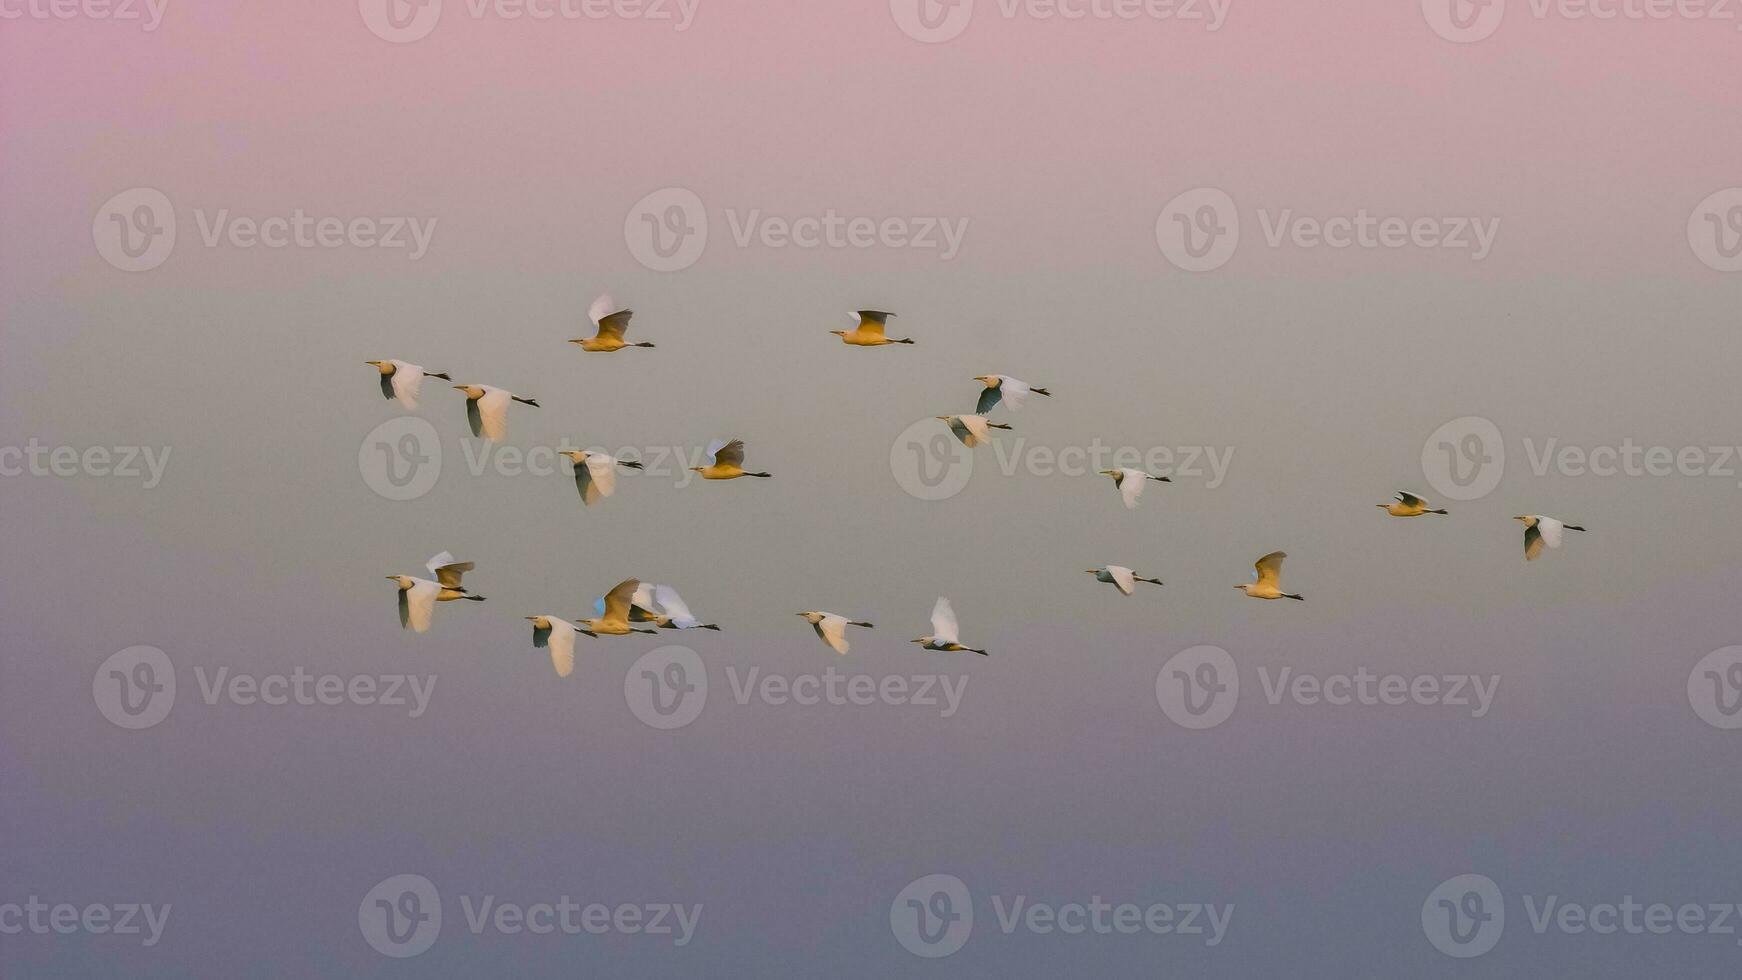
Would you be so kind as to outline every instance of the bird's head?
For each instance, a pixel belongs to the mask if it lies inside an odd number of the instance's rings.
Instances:
[[[590,453],[584,450],[571,450],[569,451],[562,451],[557,454],[568,458],[573,463],[578,465],[584,462]]]
[[[1103,470],[1099,471],[1099,475],[1116,478],[1121,475],[1119,470],[1113,469]]]
[[[988,387],[996,386],[997,380],[996,376],[990,375],[983,375],[981,376],[975,376],[974,380],[981,382]]]
[[[389,575],[385,577],[396,582],[401,590],[405,590],[411,588],[412,582],[408,576],[400,575]]]
[[[1535,523],[1535,518],[1529,515],[1519,515],[1512,518],[1513,520],[1523,522],[1528,526]]]
[[[798,616],[805,619],[813,625],[819,623],[825,614],[818,611],[806,611],[795,614]]]
[[[483,390],[481,386],[475,385],[458,384],[451,386],[455,389],[464,392],[469,400],[475,400],[481,398],[483,394]]]
[[[551,629],[551,622],[548,616],[527,616],[523,618],[533,623],[535,629]]]
[[[391,375],[395,369],[394,365],[390,361],[380,360],[372,360],[364,362],[376,368],[381,375]]]
[[[923,645],[930,643],[934,637],[928,636],[924,636],[908,641],[911,643]]]

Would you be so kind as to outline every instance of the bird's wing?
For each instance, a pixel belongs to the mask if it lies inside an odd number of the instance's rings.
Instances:
[[[552,665],[559,678],[567,678],[574,670],[574,656],[575,630],[566,622],[552,618],[552,628],[548,633],[548,643]]]
[[[605,609],[602,618],[609,622],[627,623],[631,601],[640,583],[637,579],[630,578],[621,582],[606,594],[603,600]]]
[[[468,399],[466,403],[467,416],[470,429],[475,438],[484,438],[483,420],[479,408],[479,404],[477,400]]]
[[[999,389],[1005,393],[1005,401],[1010,411],[1018,411],[1031,391],[1031,386],[1017,379],[1000,375],[1000,382]]]
[[[432,575],[436,574],[438,569],[455,561],[454,555],[447,551],[443,551],[432,557],[426,562],[426,567]]]
[[[1563,539],[1564,523],[1556,519],[1545,517],[1539,517],[1536,526],[1540,532],[1543,540],[1549,548],[1560,548]]]
[[[1400,491],[1395,494],[1395,498],[1401,503],[1408,507],[1417,507],[1425,504],[1425,500],[1420,497],[1406,491]]]
[[[1136,509],[1146,481],[1142,476],[1129,470],[1121,470],[1118,479],[1118,484],[1126,509]]]
[[[712,456],[716,464],[741,467],[744,461],[745,455],[744,443],[739,439],[734,439],[716,448],[710,447]]]
[[[999,404],[1002,399],[1001,387],[987,387],[982,390],[977,403],[976,413],[983,416],[988,414],[991,410]],[[1014,407],[1014,401],[1011,406]]]
[[[395,370],[392,375],[383,377],[384,393],[387,387],[391,387],[391,397],[397,397],[407,409],[416,409],[424,373],[420,366],[394,361]]]
[[[1542,553],[1544,545],[1544,537],[1537,524],[1525,527],[1525,553],[1527,560],[1534,560]]]
[[[959,643],[959,626],[957,618],[949,599],[940,596],[931,614],[931,622],[934,639],[939,644]]]
[[[947,423],[952,433],[965,445],[970,448],[975,447],[979,441],[965,421],[965,416],[953,416]]]
[[[697,620],[684,601],[673,587],[661,584],[654,587],[654,601],[661,613],[669,617],[673,623],[681,628],[690,628],[697,624]]]
[[[553,627],[539,627],[535,624],[533,630],[533,641],[535,648],[543,649],[548,646]],[[545,617],[553,623],[556,621],[551,617]]]
[[[1135,583],[1133,570],[1127,567],[1108,565],[1107,569],[1119,591],[1126,595],[1133,595]]]
[[[602,496],[594,482],[594,475],[591,467],[583,463],[574,466],[574,477],[576,485],[585,505],[592,505]]]
[[[858,331],[862,333],[883,336],[885,332],[887,313],[876,311],[857,311],[856,315],[858,319]]]
[[[615,303],[610,294],[606,293],[599,296],[589,307],[588,319],[596,325],[600,324],[604,318],[617,311]]]
[[[475,432],[481,427],[483,437],[492,441],[502,442],[506,436],[507,412],[512,396],[508,391],[501,389],[488,389],[481,397],[471,403],[477,406],[479,422],[473,426]]]
[[[475,563],[470,561],[462,562],[454,562],[450,561],[432,569],[435,574],[440,585],[446,588],[458,588],[461,584],[463,574],[475,569]]]
[[[409,590],[401,590],[401,602],[402,624],[407,622],[414,631],[420,633],[426,632],[431,626],[434,608],[441,589],[435,582],[419,581]]]
[[[406,628],[409,624],[409,606],[407,594],[407,590],[401,589],[397,590],[397,607],[402,628]]]
[[[590,504],[602,497],[608,497],[614,492],[616,475],[615,468],[616,462],[612,457],[596,455],[587,456],[582,467],[577,468],[577,482],[582,468],[586,470],[590,478],[587,485],[582,490],[585,502]]]
[[[965,441],[971,448],[978,442],[988,441],[990,437],[986,419],[981,415],[960,416],[963,427],[974,437],[974,441]]]
[[[598,335],[603,338],[610,338],[620,340],[624,337],[630,321],[633,315],[632,311],[625,310],[613,313],[599,321]]]
[[[1256,580],[1259,585],[1268,585],[1273,587],[1278,585],[1282,561],[1286,556],[1285,552],[1278,551],[1265,555],[1255,563]]]
[[[814,629],[820,638],[839,654],[847,654],[850,645],[845,636],[845,629],[847,622],[844,617],[827,615],[814,625]]]

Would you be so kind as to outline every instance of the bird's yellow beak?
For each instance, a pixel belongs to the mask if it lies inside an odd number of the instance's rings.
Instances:
[[[1511,519],[1518,521],[1525,521],[1529,518],[1524,515],[1518,515],[1520,516],[1515,516]]]
[[[828,333],[839,336],[843,336],[848,331],[840,330],[832,330]]]
[[[1111,477],[1117,475],[1117,471],[1113,470],[1103,470],[1099,471],[1099,475],[1107,476]]]
[[[925,638],[917,638],[909,641],[910,643],[921,644],[925,642]]]
[[[364,361],[368,365],[379,367],[382,362],[374,360]]]
[[[457,384],[450,386],[456,390],[466,390],[467,386],[464,385]]]
[[[384,577],[389,580],[397,580],[399,576],[395,575],[388,575]]]
[[[944,421],[948,421],[950,418],[950,416],[936,416],[935,419]]]

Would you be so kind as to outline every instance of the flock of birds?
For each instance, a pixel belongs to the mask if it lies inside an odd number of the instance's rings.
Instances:
[[[573,672],[575,635],[598,637],[656,633],[658,629],[721,629],[717,624],[700,622],[673,586],[624,579],[594,603],[593,616],[570,619],[544,614],[523,617],[532,623],[534,647],[548,649],[556,674],[565,678]],[[462,586],[462,577],[476,566],[444,551],[427,561],[428,578],[399,574],[386,577],[396,582],[400,626],[422,633],[430,628],[436,603],[458,600],[485,601]],[[990,413],[1000,405],[1017,412],[1031,395],[1052,396],[1052,392],[1004,374],[975,376],[982,386],[974,414],[937,416],[967,448],[989,441],[991,429],[1008,430],[1011,426],[991,420]],[[473,436],[500,443],[507,437],[507,415],[512,404],[540,407],[536,400],[484,383],[450,385],[465,394],[468,423]],[[650,342],[631,343],[624,338],[634,311],[617,307],[607,293],[588,308],[595,335],[571,340],[587,353],[612,353],[628,348],[653,348]],[[567,451],[582,502],[588,507],[613,494],[618,467],[641,469],[641,463],[591,451]],[[407,361],[392,359],[365,362],[378,370],[381,394],[415,411],[425,377],[452,382],[451,376]],[[706,480],[772,477],[771,473],[746,471],[743,441],[714,439],[706,449],[707,465],[688,468]],[[948,598],[939,597],[930,615],[932,633],[910,641],[929,651],[988,654],[987,650],[961,644],[959,621]],[[851,347],[914,345],[914,339],[887,337],[888,311],[863,310],[849,315],[853,329],[829,331]],[[1283,592],[1280,579],[1285,552],[1275,550],[1255,561],[1252,581],[1235,585],[1251,598],[1304,600],[1302,594]],[[1534,561],[1545,548],[1560,548],[1565,531],[1587,529],[1539,514],[1514,517],[1524,525],[1525,558]],[[848,651],[847,627],[874,628],[872,623],[825,611],[798,612],[827,646],[844,656]],[[1111,479],[1127,510],[1136,508],[1146,484],[1171,480],[1139,469],[1121,468],[1099,471]],[[1142,575],[1127,567],[1111,564],[1085,571],[1129,597],[1140,583],[1162,586],[1162,580]],[[1398,491],[1391,502],[1376,505],[1397,519],[1449,514],[1415,493]]]

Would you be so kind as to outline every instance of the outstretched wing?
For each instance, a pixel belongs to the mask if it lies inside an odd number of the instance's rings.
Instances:
[[[1261,586],[1277,587],[1279,581],[1282,562],[1286,556],[1285,552],[1277,551],[1264,556],[1255,563],[1256,581]]]
[[[1031,386],[1017,379],[1007,376],[999,375],[1000,383],[998,390],[1004,392],[1004,400],[1011,411],[1018,411],[1031,391]]]
[[[483,439],[484,435],[483,421],[478,400],[468,399],[466,403],[467,416],[470,429],[474,437]]]
[[[638,579],[631,578],[621,582],[606,594],[603,600],[604,606],[603,620],[627,625],[631,601],[640,584]]]
[[[552,666],[559,678],[566,678],[572,674],[574,667],[575,630],[565,621],[552,619],[552,628],[546,632]]]
[[[716,464],[721,465],[741,467],[744,461],[745,451],[744,443],[739,439],[733,439],[728,442],[710,444],[709,453]]]
[[[1398,491],[1395,495],[1396,499],[1407,507],[1413,508],[1425,505],[1425,499],[1406,491]]]
[[[1526,526],[1524,535],[1525,553],[1527,561],[1536,559],[1542,553],[1544,546],[1544,538],[1537,525]]]
[[[864,310],[855,312],[858,319],[857,331],[881,337],[885,334],[887,316],[893,315],[885,312]]]
[[[983,416],[988,414],[991,410],[999,404],[1002,399],[1002,392],[1001,387],[986,387],[981,391],[976,407],[976,413]]]
[[[475,569],[475,563],[470,561],[462,562],[454,562],[449,555],[449,561],[438,566],[432,566],[431,571],[437,576],[437,580],[443,588],[456,589],[460,587],[463,574]]]
[[[512,397],[508,391],[500,389],[489,389],[478,399],[470,403],[476,406],[478,417],[473,426],[475,435],[481,429],[483,438],[497,442],[503,441],[506,437],[507,424],[507,410]]]
[[[850,645],[845,636],[846,620],[842,617],[830,615],[823,617],[818,623],[814,624],[814,629],[820,638],[839,654],[844,655],[848,653]]]
[[[581,470],[585,470],[590,478],[587,485],[582,487],[582,493],[586,503],[591,504],[601,498],[610,496],[614,492],[616,475],[615,469],[616,461],[611,457],[598,454],[593,454],[586,457],[583,466],[576,468],[577,482],[579,482]]]
[[[950,601],[944,597],[939,597],[931,614],[931,622],[934,641],[939,644],[950,644],[959,643],[959,626],[957,618]]]
[[[1539,516],[1536,525],[1545,544],[1550,548],[1557,548],[1561,546],[1564,535],[1564,523],[1556,519]]]
[[[1107,569],[1119,591],[1127,596],[1133,594],[1135,582],[1133,569],[1109,565]]]
[[[1141,473],[1126,469],[1121,471],[1117,481],[1126,509],[1135,509],[1147,481]]]
[[[604,318],[618,311],[615,302],[609,293],[605,293],[596,298],[589,308],[588,315],[589,320],[597,326]]]
[[[681,628],[692,628],[699,623],[684,601],[673,587],[661,584],[654,587],[653,594],[654,603],[660,613],[670,618],[673,624]]]
[[[441,588],[434,583],[420,582],[408,590],[401,590],[400,595],[402,626],[407,624],[417,633],[426,632],[432,624],[433,612]]]
[[[393,374],[382,378],[384,393],[401,401],[407,409],[416,409],[424,375],[423,369],[419,366],[393,360],[395,370]]]
[[[622,341],[634,311],[624,310],[606,315],[598,324],[598,335],[602,338],[610,338]]]

